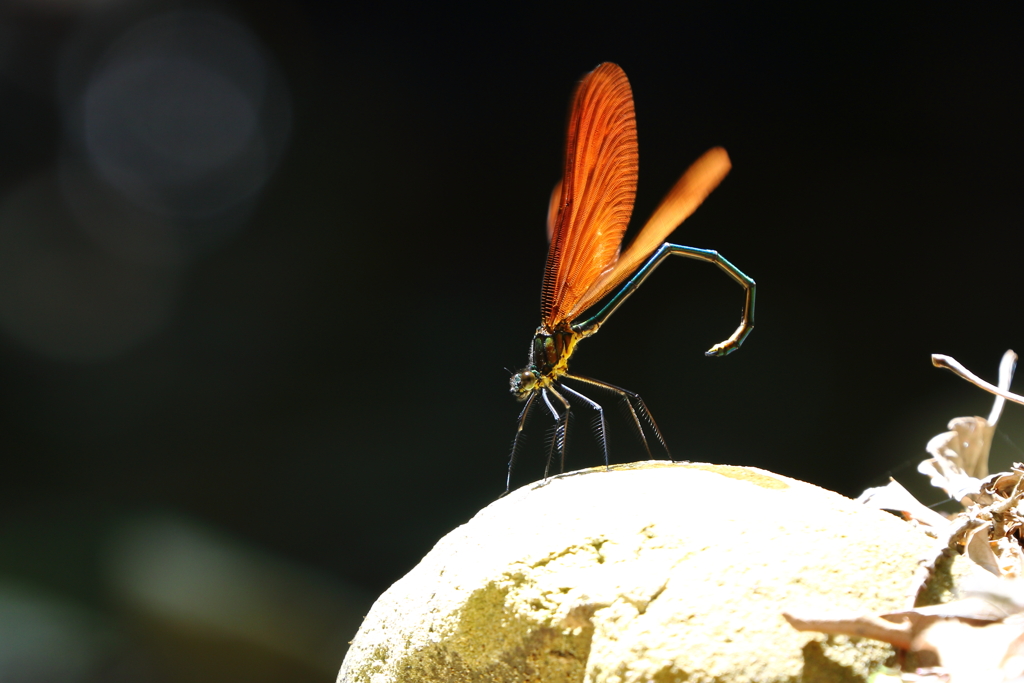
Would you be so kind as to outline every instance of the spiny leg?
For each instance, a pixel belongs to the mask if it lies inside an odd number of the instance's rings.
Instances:
[[[620,396],[627,406],[641,440],[649,457],[653,458],[643,427],[640,420],[641,415],[651,428],[659,443],[665,451],[666,455],[670,455],[667,444],[642,398],[637,394],[614,385],[589,378],[573,375],[565,375],[566,378],[582,382],[608,390]]]
[[[508,468],[508,472],[506,484],[506,494],[509,492],[511,475],[518,451],[521,437],[529,412],[538,393],[534,392],[529,396],[519,417],[516,433],[513,442]]]
[[[646,451],[649,458],[653,459],[645,433],[640,421],[637,413],[629,396],[639,398],[638,396],[618,387],[601,382],[588,378],[572,375],[566,375],[567,378],[579,381],[609,390],[617,394],[625,403],[633,420],[634,425],[638,435]],[[662,440],[660,434],[654,426],[660,441]]]
[[[578,397],[588,404],[598,413],[599,421],[596,429],[600,445],[603,451],[606,469],[610,469],[609,450],[607,440],[607,426],[603,407],[595,401],[566,385],[562,384],[560,388]]]
[[[642,398],[640,395],[623,389],[627,397],[631,398],[636,403],[635,408],[640,414],[642,418],[652,429],[658,441],[665,452],[666,456],[671,460],[671,456],[666,442],[661,433],[654,419]]]
[[[556,447],[560,455],[560,472],[564,472],[564,463],[568,421],[570,413],[570,404],[552,385],[542,389],[542,398],[556,421],[555,433],[551,443],[545,469],[544,478],[548,478],[551,463]],[[548,396],[549,392],[557,398],[563,405],[563,412],[560,416],[552,405]]]
[[[754,326],[754,316],[756,283],[716,251],[678,245],[665,242],[655,252],[596,314],[585,320],[572,325],[573,331],[596,331],[669,255],[676,255],[712,263],[716,265],[745,289],[745,301],[740,325],[728,339],[715,345],[705,353],[709,356],[723,356],[735,351],[743,342]]]

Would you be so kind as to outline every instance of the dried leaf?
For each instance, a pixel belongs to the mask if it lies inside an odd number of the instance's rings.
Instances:
[[[1024,632],[1010,643],[1004,656],[1000,663],[1000,667],[1003,672],[1005,678],[1008,680],[1014,677],[1021,678],[1024,674]]]
[[[968,532],[964,543],[968,557],[977,564],[986,570],[997,576],[1002,576],[1002,572],[999,559],[993,551],[989,539],[990,525],[976,526]]]
[[[1003,669],[1005,664],[1012,666],[1017,662],[1017,656],[1011,656],[1011,649],[1024,632],[1024,625],[1009,623],[996,623],[978,627],[956,620],[942,620],[931,624],[914,640],[911,650],[918,652],[932,652],[936,654],[944,670],[949,674],[951,683],[967,682],[972,683],[1001,683],[1022,674],[1015,671]]]
[[[1018,541],[1014,538],[1004,536],[994,541],[995,549],[995,554],[998,559],[998,567],[1003,577],[1014,579],[1021,577],[1024,564],[1024,554]]]
[[[981,494],[981,480],[988,476],[988,461],[993,435],[1003,408],[1017,358],[1016,354],[1008,350],[1001,360],[999,372],[999,387],[994,387],[976,377],[953,359],[945,356],[933,355],[933,364],[948,368],[986,390],[994,390],[997,394],[988,418],[976,417],[962,417],[953,419],[948,425],[948,431],[936,436],[928,442],[927,450],[933,457],[919,464],[918,470],[930,478],[933,485],[944,490],[954,499],[967,506],[973,503],[988,504],[993,502]]]
[[[907,520],[932,529],[945,529],[949,523],[947,518],[922,504],[904,487],[891,477],[889,483],[881,487],[875,487],[867,489],[858,497],[857,502],[881,509],[899,512]]]
[[[946,603],[921,607],[910,610],[881,615],[886,618],[893,618],[912,614],[921,617],[931,617],[945,619],[957,619],[979,625],[1001,621],[1017,611],[1013,608],[1007,610],[1005,603],[995,602],[989,599],[987,595],[973,595]]]
[[[914,653],[919,661],[941,665],[916,671],[916,675],[904,674],[904,680],[947,680],[951,683],[971,683],[1002,682],[1024,674],[1024,614],[1019,613],[1019,607],[1006,608],[1006,601],[1000,598],[993,601],[990,594],[981,594],[948,603],[879,615],[847,615],[795,616],[784,612],[783,617],[797,630],[875,639]],[[981,582],[989,587],[1011,587],[1016,590],[1016,582],[994,579]]]
[[[992,437],[995,431],[995,425],[980,417],[958,417],[948,423],[949,431],[937,435],[928,442],[926,449],[934,457],[919,463],[918,470],[930,478],[933,485],[943,489],[955,500],[960,501],[978,492],[981,484],[980,479],[988,475],[988,460]]]
[[[902,675],[902,680],[959,683],[1002,683],[1015,678],[1024,683],[1024,578],[1024,548],[1020,542],[1024,534],[1024,465],[1016,462],[1010,472],[988,475],[988,458],[995,429],[1006,399],[1024,403],[1024,398],[1008,392],[1017,356],[1008,350],[1001,361],[998,388],[979,379],[950,357],[933,356],[934,365],[948,368],[998,396],[988,417],[960,417],[949,422],[949,430],[931,439],[926,448],[932,456],[917,468],[966,508],[948,519],[924,506],[894,480],[883,487],[868,489],[857,499],[864,504],[900,512],[904,518],[940,539],[934,557],[922,560],[916,597],[941,558],[960,552],[986,572],[977,572],[960,586],[964,598],[943,604],[878,615],[802,616],[783,615],[796,629],[877,639],[914,653],[921,664],[939,664]]]
[[[1024,613],[1024,581],[1019,580],[998,578],[988,574],[979,573],[964,582],[962,592],[970,597],[984,600],[987,603],[1007,617],[1017,618]]]
[[[797,631],[812,631],[835,635],[844,635],[856,637],[864,637],[885,642],[902,649],[907,649],[918,632],[910,618],[901,618],[897,620],[891,620],[878,616],[862,615],[799,617],[783,611],[783,616]]]
[[[1015,462],[1010,471],[990,476],[982,490],[989,491],[1003,498],[1009,498],[1022,488],[1021,483],[1024,478],[1024,465]]]

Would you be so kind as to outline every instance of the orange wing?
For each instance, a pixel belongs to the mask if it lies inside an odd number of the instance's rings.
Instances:
[[[549,200],[549,207],[547,221],[547,237],[549,245],[553,238],[554,232],[556,230],[562,201],[562,182],[559,181],[554,188]]]
[[[583,78],[574,95],[568,129],[564,174],[560,184],[561,198],[549,206],[549,226],[552,237],[542,287],[542,322],[550,330],[562,322],[569,321],[595,283],[616,263],[623,235],[630,219],[635,197],[638,167],[638,151],[632,93],[625,73],[616,64],[604,63]]]
[[[684,220],[692,214],[730,171],[731,163],[724,148],[713,148],[703,154],[681,177],[666,196],[637,236],[614,264],[566,314],[571,321],[632,275]]]

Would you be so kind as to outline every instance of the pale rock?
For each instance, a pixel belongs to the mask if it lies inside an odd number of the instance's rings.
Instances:
[[[880,613],[909,607],[918,561],[935,542],[896,517],[803,482],[753,468],[654,461],[566,474],[522,488],[486,507],[467,523],[445,536],[412,571],[379,597],[356,635],[339,674],[340,683],[515,683],[524,682],[661,683],[863,681],[894,654],[879,642],[797,632],[782,618],[782,611],[810,614],[843,612]]]

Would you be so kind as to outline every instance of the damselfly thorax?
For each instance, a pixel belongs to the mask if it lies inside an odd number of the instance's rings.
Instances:
[[[568,374],[568,361],[580,340],[593,332],[586,334],[574,331],[570,328],[560,331],[550,332],[539,326],[531,343],[528,364],[524,369],[514,374],[510,381],[512,392],[519,401],[527,400],[532,393],[550,387],[559,378]]]

